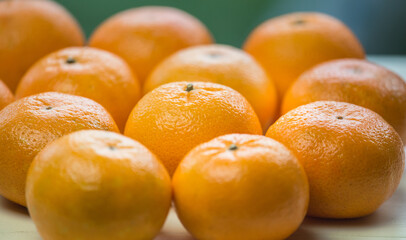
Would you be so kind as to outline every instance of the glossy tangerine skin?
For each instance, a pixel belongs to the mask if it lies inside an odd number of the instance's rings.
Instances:
[[[261,24],[250,34],[245,43],[243,48],[257,59],[275,82],[278,91],[278,95],[281,99],[285,93],[298,76],[306,70],[322,62],[334,59],[343,58],[365,58],[365,54],[362,46],[354,34],[339,20],[327,15],[319,13],[291,13],[279,17],[273,18]]]
[[[44,240],[86,240],[90,239],[107,240],[137,240],[152,239],[157,235],[165,220],[171,204],[171,190],[170,177],[162,164],[147,148],[135,141],[116,133],[94,130],[84,130],[67,135],[50,144],[37,155],[30,168],[27,180],[27,200],[29,212],[40,234]]]
[[[96,129],[114,131],[119,131],[113,119],[107,111],[99,104],[89,99],[72,95],[50,92],[31,96],[18,100],[4,108],[0,113],[0,194],[6,198],[21,205],[26,206],[25,193],[25,182],[28,169],[35,155],[50,142],[68,133],[84,129]]]
[[[178,9],[167,7],[149,6],[131,9],[117,14],[108,19],[98,27],[91,37],[89,43],[90,46],[108,50],[120,56],[128,62],[141,81],[143,83],[152,69],[161,61],[171,54],[181,49],[195,45],[208,44],[212,43],[212,37],[208,30],[199,20],[185,12]]]
[[[140,89],[140,83],[126,62],[119,57],[106,51],[87,47],[73,47],[60,50],[49,55],[43,58],[30,68],[21,81],[16,92],[16,97],[19,98],[43,92],[53,91],[77,95],[89,98],[99,103],[108,110],[121,130],[124,130],[125,124],[132,109],[141,96]]]
[[[261,122],[262,128],[267,129],[275,119],[277,112],[277,101],[276,90],[273,82],[259,64],[248,54],[236,48],[225,45],[207,45],[192,47],[179,51],[166,59],[158,65],[150,75],[144,85],[144,93],[148,92],[160,85],[171,82],[181,81],[193,81],[210,82],[222,84],[232,88],[240,93],[249,101],[256,112]]]
[[[335,60],[320,64],[302,74],[287,92],[284,98],[282,108],[282,114],[301,105],[316,101],[321,101],[325,100],[346,102],[358,105],[374,111],[382,116],[386,121],[392,125],[402,138],[404,143],[406,140],[406,83],[400,76],[385,68],[363,60],[353,59],[344,59],[340,60]]]
[[[263,136],[242,134],[231,134],[219,137],[198,146],[189,152],[181,162],[173,177],[174,201],[178,215],[182,223],[196,239],[207,240],[285,239],[299,227],[306,214],[309,198],[309,187],[305,172],[296,158],[287,148],[277,141]],[[233,144],[237,147],[233,150],[229,149]]]
[[[218,136],[231,133],[240,133],[261,134],[262,131],[259,120],[254,111],[246,99],[236,91],[223,85],[205,82],[176,82],[163,85],[146,94],[137,104],[130,115],[125,130],[125,135],[130,137],[142,143],[158,156],[168,170],[168,172],[172,175],[181,159],[185,156],[187,152],[197,145]],[[193,90],[187,91],[188,84],[193,86]]]
[[[5,84],[0,79],[0,110],[7,106],[8,104],[12,103],[15,99],[12,93]]]
[[[302,164],[308,176],[310,189],[310,199],[308,215],[317,217],[330,218],[355,218],[365,216],[372,213],[394,193],[400,181],[404,168],[404,153],[403,144],[399,135],[381,116],[371,110],[349,103],[329,101],[320,101],[298,107],[284,115],[270,127],[266,135],[282,143],[290,149]]]
[[[84,44],[84,36],[80,27],[74,18],[61,6],[54,1],[42,0],[32,0],[28,1],[22,0],[6,0],[0,2],[0,30],[1,34],[0,43],[0,77],[8,86],[12,92],[14,92],[21,78],[31,65],[44,56],[59,49],[71,46],[80,46]]]

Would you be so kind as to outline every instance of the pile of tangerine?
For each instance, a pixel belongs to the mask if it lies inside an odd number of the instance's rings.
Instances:
[[[121,12],[102,23],[91,36],[86,47],[82,31],[74,18],[59,4],[47,0],[3,0],[0,6],[0,195],[27,208],[43,240],[94,239],[152,239],[160,232],[173,202],[177,215],[184,226],[196,239],[207,240],[285,239],[299,227],[306,215],[334,219],[363,217],[372,213],[396,191],[404,169],[404,153],[402,139],[406,140],[406,84],[402,78],[385,68],[366,61],[363,48],[353,33],[339,20],[320,13],[294,13],[270,19],[259,26],[248,36],[242,50],[226,45],[215,44],[211,33],[198,19],[180,10],[167,7],[142,7]]]

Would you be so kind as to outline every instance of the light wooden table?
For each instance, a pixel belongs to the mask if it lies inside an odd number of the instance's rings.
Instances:
[[[343,239],[360,240],[383,240],[406,239],[406,174],[397,191],[392,198],[382,205],[378,211],[367,217],[351,220],[324,220],[312,218],[307,218],[302,225],[288,240],[339,240]],[[42,240],[37,232],[33,223],[29,217],[26,209],[10,202],[0,196],[0,240]],[[175,213],[171,211],[161,233],[155,240],[191,240],[193,239],[184,229],[177,218]],[[406,80],[406,56],[370,56],[370,60],[387,67],[398,73]]]

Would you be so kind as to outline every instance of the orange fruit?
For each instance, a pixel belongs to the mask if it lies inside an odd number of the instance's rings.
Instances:
[[[389,70],[385,68],[368,62],[364,60],[350,59],[345,59],[341,60],[336,60],[320,64],[302,74],[298,79],[291,87],[286,94],[283,101],[282,114],[301,105],[316,101],[325,100],[331,100],[351,103],[368,108],[379,114],[389,123],[395,128],[404,141],[406,140],[406,84],[402,78]]]
[[[192,83],[182,82],[176,82],[163,85],[146,94],[137,104],[131,113],[126,125],[125,131],[125,135],[130,137],[142,143],[158,156],[170,173],[172,175],[180,161],[188,151],[197,145],[218,136],[231,133],[242,133],[261,134],[262,130],[258,118],[250,105],[246,99],[236,91],[223,85],[205,82],[196,82]]]
[[[43,58],[30,68],[21,81],[16,92],[16,97],[19,98],[43,92],[53,91],[77,95],[89,98],[99,103],[109,111],[115,120],[120,129],[124,129],[125,124],[130,112],[140,97],[140,87],[137,77],[133,74],[131,69],[124,60],[113,54],[102,50],[85,47],[73,47],[60,50],[49,55]]]
[[[199,20],[185,12],[178,9],[167,7],[150,6],[132,9],[116,14],[98,27],[91,37],[89,42],[90,46],[105,49],[114,53],[122,57],[127,61],[143,83],[151,70],[162,60],[171,54],[181,49],[195,45],[208,44],[212,42],[212,37],[208,30]]]
[[[262,124],[263,128],[267,128],[273,121],[276,115],[277,101],[276,91],[273,83],[262,68],[251,56],[236,48],[224,45],[206,45],[187,48],[172,55],[159,64],[150,75],[144,86],[144,93],[148,92],[160,85],[171,82],[184,81],[189,81],[212,82],[222,84],[232,88],[242,94],[249,101],[256,112]]]
[[[188,231],[197,239],[224,240],[271,239],[285,239],[298,228],[306,214],[309,198],[309,187],[305,172],[294,155],[282,144],[272,139],[262,136],[243,134],[230,134],[213,139],[196,147],[187,154],[180,164],[173,177],[174,201],[179,218]]]
[[[84,37],[80,27],[74,18],[61,6],[54,1],[36,0],[5,0],[0,2],[0,29],[1,33],[0,44],[0,77],[8,86],[14,92],[19,81],[28,68],[37,60],[49,53],[62,48],[70,46],[79,46],[84,44]]]
[[[14,97],[13,95],[6,85],[0,80],[0,110],[2,109],[9,104],[14,101]]]
[[[266,135],[282,143],[290,149],[302,164],[308,176],[310,189],[310,199],[308,215],[317,217],[332,218],[353,218],[365,216],[372,213],[394,193],[400,181],[404,167],[404,154],[403,145],[400,137],[394,129],[378,114],[368,109],[349,103],[329,101],[320,101],[298,107],[284,115],[271,126]]]
[[[27,180],[27,201],[30,214],[41,236],[45,240],[93,239],[104,240],[152,239],[157,235],[165,220],[171,204],[171,184],[169,175],[158,159],[143,145],[128,138],[116,133],[94,130],[84,130],[64,136],[46,146],[35,158],[29,170]]]
[[[344,58],[365,58],[365,54],[361,45],[353,33],[340,21],[330,16],[319,13],[293,13],[271,19],[263,23],[254,30],[249,36],[244,45],[244,49],[255,57],[263,66],[270,76],[275,82],[279,96],[282,97],[286,91],[293,82],[301,73],[319,63],[333,59]]]
[[[68,133],[79,130],[86,129],[94,129],[118,131],[116,124],[110,115],[101,105],[87,98],[65,94],[49,92],[31,96],[18,100],[7,106],[0,113],[0,194],[6,198],[21,205],[26,205],[25,196],[25,182],[28,169],[35,155],[50,142]]]

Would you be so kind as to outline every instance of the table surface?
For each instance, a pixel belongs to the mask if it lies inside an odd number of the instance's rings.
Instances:
[[[367,217],[350,220],[326,220],[311,218],[306,218],[304,222],[301,226],[288,240],[301,240],[305,239],[324,240],[350,239],[355,240],[378,239],[383,240],[406,239],[406,177],[404,177],[396,193],[373,214]],[[26,209],[8,201],[0,196],[0,240],[39,240],[41,239],[36,230],[34,225],[30,218]],[[191,240],[193,239],[185,230],[177,218],[175,213],[171,211],[163,228],[161,233],[155,240]],[[369,60],[380,64],[396,72],[406,80],[406,56],[370,56]]]

